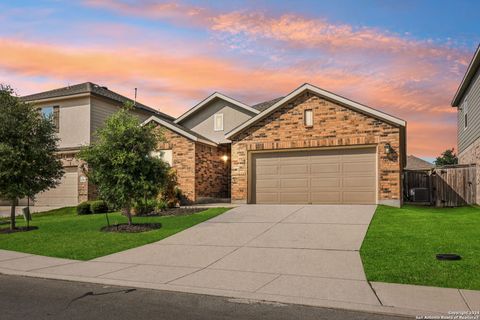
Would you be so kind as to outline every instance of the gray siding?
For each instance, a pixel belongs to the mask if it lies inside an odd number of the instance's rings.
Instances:
[[[180,122],[180,124],[205,137],[218,143],[225,143],[230,141],[225,139],[225,134],[254,116],[255,114],[231,103],[217,98],[212,101],[188,117],[184,120]],[[214,114],[223,114],[224,127],[222,131],[214,131]]]
[[[96,97],[91,97],[91,132],[92,134],[104,124],[105,120],[118,110],[122,105],[119,103],[114,103],[104,99]],[[139,110],[134,110],[133,113],[138,116],[141,122],[142,122],[149,118],[153,114]]]
[[[59,129],[58,136],[60,139],[59,148],[76,148],[90,143],[90,98],[84,96],[82,97],[68,97],[60,99],[53,99],[49,101],[36,103],[35,106],[39,108],[55,106],[59,106]]]
[[[461,153],[477,139],[480,137],[480,68],[473,79],[460,104],[461,108],[460,107],[457,113],[458,134],[458,152]],[[467,110],[467,128],[464,128],[464,107],[463,109],[466,100],[468,105]]]

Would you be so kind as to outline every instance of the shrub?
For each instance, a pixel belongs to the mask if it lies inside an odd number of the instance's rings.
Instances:
[[[163,200],[157,200],[156,206],[155,207],[155,211],[158,212],[165,211],[168,207],[167,202]]]
[[[85,215],[90,214],[92,213],[91,209],[91,205],[90,202],[86,201],[79,204],[78,204],[76,208],[77,214],[81,215]]]
[[[175,207],[179,204],[181,195],[180,189],[178,189],[177,174],[174,169],[170,169],[167,174],[166,181],[162,189],[161,194],[161,199],[166,202],[167,206],[170,208]]]
[[[155,211],[157,205],[157,201],[154,199],[145,199],[147,200],[140,201],[135,203],[133,207],[133,208],[135,215],[146,215],[151,213]]]
[[[95,214],[100,213],[107,213],[109,209],[107,204],[105,201],[101,200],[97,200],[95,201],[91,201],[90,204],[91,212]]]

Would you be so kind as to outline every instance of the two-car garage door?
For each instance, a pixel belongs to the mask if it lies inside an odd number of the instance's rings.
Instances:
[[[263,204],[273,203],[284,204],[319,204],[323,203],[342,204],[374,204],[376,200],[376,148],[359,148],[355,149],[315,150],[259,153],[253,153],[251,158],[252,172],[251,197],[249,202]]]

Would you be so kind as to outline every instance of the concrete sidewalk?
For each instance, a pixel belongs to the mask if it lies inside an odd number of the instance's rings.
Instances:
[[[207,278],[216,286],[221,287],[227,285],[223,281],[232,281],[226,277],[221,277],[222,273],[217,273],[215,278],[209,277],[208,272],[197,276],[198,286],[183,286],[180,281],[171,284],[172,279],[181,278],[184,271],[193,272],[196,268],[183,268],[157,267],[154,272],[147,265],[109,262],[89,261],[83,262],[72,260],[53,258],[0,250],[0,273],[8,275],[17,275],[42,278],[65,280],[112,285],[193,293],[232,297],[246,301],[252,301],[256,300],[300,304],[304,305],[410,316],[446,314],[453,311],[470,311],[480,310],[480,291],[464,290],[373,282],[371,285],[379,299],[370,303],[360,303],[332,300],[327,297],[323,299],[305,297],[299,289],[291,286],[288,278],[284,279],[281,284],[277,284],[277,289],[283,285],[290,287],[291,291],[288,295],[275,293],[275,287],[268,290],[259,290],[255,283],[259,280],[271,280],[267,274],[244,275],[239,271],[237,285],[241,284],[237,290],[214,289],[202,287],[203,277]],[[329,281],[322,278],[304,277],[311,290],[307,294],[326,287],[332,294],[355,295],[364,294],[361,292],[347,292],[348,288],[341,288],[329,285]],[[130,274],[130,280],[119,280],[114,274]]]
[[[474,291],[367,282],[358,251],[376,206],[302,206],[292,205],[270,206],[250,205],[237,207],[217,217],[158,242],[85,262],[37,256],[0,250],[0,269],[2,273],[126,286],[217,295],[245,299],[262,300],[355,310],[411,315],[427,315],[480,309],[480,293]]]

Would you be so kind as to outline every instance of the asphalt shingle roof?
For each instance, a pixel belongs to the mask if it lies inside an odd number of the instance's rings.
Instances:
[[[431,163],[419,158],[412,155],[408,155],[410,156],[407,156],[407,163],[405,169],[408,170],[428,170],[434,168],[435,166]]]
[[[277,98],[259,103],[251,106],[253,108],[262,112],[279,101],[285,97],[279,97]]]
[[[91,82],[87,82],[78,84],[56,89],[38,93],[25,96],[21,97],[22,100],[27,101],[32,101],[53,98],[68,96],[72,95],[85,93],[89,93],[104,97],[123,104],[126,102],[134,102],[133,100],[128,98],[108,89],[109,88],[95,84]],[[152,113],[161,117],[165,119],[174,120],[175,118],[169,115],[147,106],[136,101],[135,107],[142,110]]]

